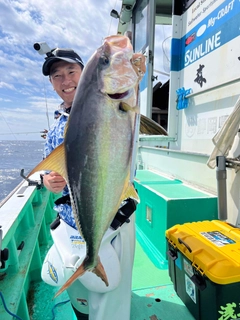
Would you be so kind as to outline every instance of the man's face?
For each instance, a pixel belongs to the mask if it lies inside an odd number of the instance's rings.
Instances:
[[[65,61],[58,61],[60,62],[55,62],[52,66],[50,72],[50,80],[52,84],[54,89],[57,93],[63,100],[67,108],[71,106],[73,101],[76,90],[77,85],[79,81],[82,71],[81,67],[76,63],[69,63]]]

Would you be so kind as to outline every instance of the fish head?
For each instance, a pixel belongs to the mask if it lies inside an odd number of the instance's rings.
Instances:
[[[117,101],[123,101],[130,106],[135,107],[137,104],[137,88],[139,81],[139,76],[134,68],[132,59],[134,55],[132,46],[130,41],[128,37],[117,35],[105,37],[105,39],[102,46],[97,50],[98,66],[98,89],[102,94],[107,96],[111,99]]]

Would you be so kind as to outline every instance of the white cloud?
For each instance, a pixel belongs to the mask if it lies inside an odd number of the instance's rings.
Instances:
[[[11,102],[11,100],[9,99],[0,98],[0,101]]]
[[[14,86],[11,84],[6,83],[2,81],[0,81],[0,88],[7,88],[12,90],[16,90]]]
[[[42,66],[45,56],[40,56],[33,48],[33,43],[46,41],[51,48],[58,47],[72,48],[77,51],[85,63],[96,49],[101,45],[103,38],[110,34],[116,34],[118,21],[110,16],[110,11],[114,9],[119,10],[121,2],[117,0],[105,0],[101,2],[97,0],[73,0],[69,2],[61,0],[37,0],[0,0],[0,10],[1,14],[0,25],[0,98],[1,105],[0,134],[0,140],[6,136],[1,134],[8,132],[23,132],[38,131],[48,126],[47,111],[49,115],[49,122],[53,122],[53,112],[62,101],[53,90],[48,78],[42,75]],[[40,138],[39,134],[34,136],[29,134],[24,138],[29,139]],[[14,136],[10,134],[9,138]]]

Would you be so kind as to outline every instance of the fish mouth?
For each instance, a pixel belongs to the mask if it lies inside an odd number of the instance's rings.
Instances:
[[[127,97],[128,95],[129,97],[130,91],[128,90],[122,93],[118,93],[110,94],[109,93],[107,94],[111,99],[116,100],[121,100]]]

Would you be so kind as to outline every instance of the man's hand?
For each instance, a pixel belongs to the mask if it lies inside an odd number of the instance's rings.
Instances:
[[[60,193],[66,185],[66,182],[64,178],[56,172],[53,171],[43,176],[43,182],[46,188],[50,190],[51,192],[56,193]]]

